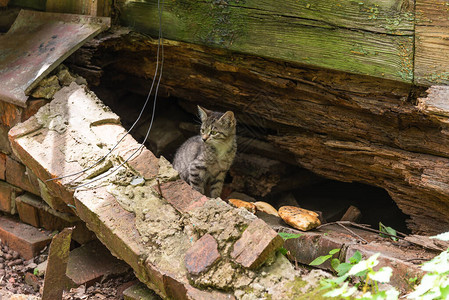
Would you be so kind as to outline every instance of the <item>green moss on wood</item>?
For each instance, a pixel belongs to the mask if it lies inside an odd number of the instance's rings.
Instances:
[[[379,2],[342,0],[318,0],[304,1],[288,0],[279,2],[272,0],[209,0],[202,2],[190,0],[167,0],[164,5],[163,22],[164,36],[170,39],[227,49],[254,55],[349,72],[409,82],[413,80],[413,29],[414,15],[412,9],[392,0],[384,0]],[[124,24],[135,28],[140,31],[156,36],[158,31],[157,0],[135,1],[123,0],[120,4],[122,14],[121,19]]]

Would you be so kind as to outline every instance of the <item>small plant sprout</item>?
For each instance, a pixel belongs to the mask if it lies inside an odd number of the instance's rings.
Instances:
[[[382,291],[378,288],[380,283],[389,283],[393,270],[388,267],[383,267],[376,271],[374,269],[378,264],[379,253],[375,254],[364,261],[360,252],[356,251],[350,259],[348,263],[341,263],[336,257],[331,261],[331,265],[339,277],[331,279],[326,279],[322,281],[322,289],[329,289],[331,290],[322,296],[327,297],[337,297],[345,299],[377,299],[398,300],[399,293],[396,289],[392,288],[387,291]],[[312,262],[311,265],[318,265],[326,261],[331,258],[333,254],[337,253],[339,249],[335,249],[327,255],[319,257]],[[350,282],[357,278],[359,282],[354,286],[350,286]],[[360,287],[362,293],[356,293]]]
[[[428,272],[423,277],[419,285],[416,286],[414,291],[407,296],[407,299],[449,299],[449,249],[444,251],[429,261],[424,263],[421,268],[422,270]],[[431,238],[439,239],[445,241],[449,241],[449,232],[445,232]]]

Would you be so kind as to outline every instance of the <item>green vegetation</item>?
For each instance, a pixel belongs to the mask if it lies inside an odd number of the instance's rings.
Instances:
[[[331,264],[338,277],[330,279],[325,279],[321,281],[322,289],[330,290],[322,296],[327,297],[337,297],[340,299],[355,299],[374,300],[378,299],[395,300],[399,299],[399,292],[394,287],[387,290],[379,290],[379,283],[388,283],[394,271],[389,267],[382,267],[376,271],[374,269],[379,263],[378,258],[381,253],[377,253],[363,261],[360,253],[356,252],[350,259],[349,263],[342,263],[336,258],[332,259]],[[421,299],[430,300],[449,299],[449,249],[422,265],[422,270],[428,272],[423,277],[412,293],[406,295],[406,299]],[[320,265],[329,259],[335,254],[339,252],[339,249],[334,249],[329,252],[329,255],[321,256],[312,261],[310,265]],[[449,241],[449,232],[433,237],[442,240]],[[381,225],[381,229],[390,234],[393,234],[392,228]],[[414,277],[409,279],[410,284],[415,284],[418,278]]]

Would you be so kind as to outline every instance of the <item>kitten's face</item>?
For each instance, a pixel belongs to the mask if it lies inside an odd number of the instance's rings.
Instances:
[[[235,135],[235,131],[236,121],[234,115],[232,111],[227,111],[225,114],[208,110],[198,106],[199,113],[202,123],[200,132],[202,139],[205,143],[216,144],[226,141],[231,138]]]

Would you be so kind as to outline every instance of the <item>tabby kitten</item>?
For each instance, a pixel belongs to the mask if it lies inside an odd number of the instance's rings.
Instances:
[[[179,172],[181,178],[202,194],[215,198],[221,195],[223,185],[226,174],[230,167],[235,156],[237,147],[236,142],[236,121],[233,112],[229,111],[222,113],[211,111],[198,106],[198,111],[202,122],[200,135],[194,136],[190,138],[177,150],[173,163],[174,168]]]

